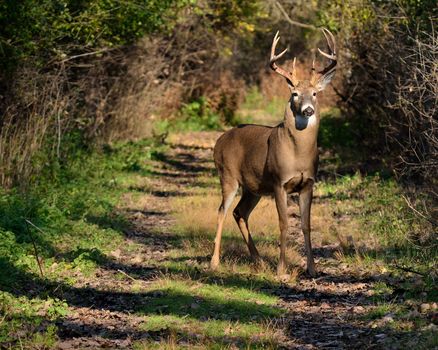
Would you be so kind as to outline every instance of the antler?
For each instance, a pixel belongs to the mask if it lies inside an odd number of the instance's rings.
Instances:
[[[318,48],[319,53],[330,60],[330,63],[323,69],[316,74],[315,67],[315,58],[313,61],[312,68],[312,72],[311,83],[314,84],[323,76],[326,76],[334,74],[337,63],[336,48],[336,44],[335,39],[332,33],[327,29],[323,27],[322,31],[326,39],[329,53],[324,52]]]
[[[275,52],[276,46],[280,38],[279,36],[279,32],[278,30],[273,40],[272,46],[271,49],[270,66],[272,70],[273,70],[287,79],[293,86],[297,86],[298,82],[296,78],[295,70],[295,66],[296,58],[294,58],[292,72],[289,72],[280,67],[276,64],[276,61],[280,58],[287,52],[287,48],[277,55],[275,55]]]

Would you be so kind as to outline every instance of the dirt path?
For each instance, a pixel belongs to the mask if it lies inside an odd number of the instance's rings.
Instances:
[[[63,295],[72,307],[72,312],[59,325],[61,330],[59,348],[132,348],[135,342],[161,340],[169,336],[169,330],[163,327],[156,331],[143,330],[144,318],[135,311],[147,306],[153,298],[161,297],[157,293],[148,291],[148,286],[158,278],[165,278],[168,272],[158,262],[166,262],[177,241],[171,228],[177,223],[172,215],[172,201],[178,198],[190,197],[196,187],[203,186],[198,178],[212,175],[212,146],[218,133],[197,133],[173,139],[169,152],[155,164],[153,177],[135,187],[138,195],[126,194],[119,209],[129,220],[129,228],[125,233],[125,244],[111,253],[111,258],[100,265],[96,279],[83,278],[70,289],[64,289]],[[278,297],[278,308],[284,311],[283,316],[271,323],[283,331],[273,347],[298,349],[387,349],[394,345],[399,335],[390,332],[362,317],[372,306],[373,286],[377,278],[368,275],[350,271],[348,266],[342,265],[332,254],[339,248],[334,244],[315,247],[320,275],[315,280],[301,275],[295,283],[276,285],[264,285],[259,289],[264,293]],[[182,338],[174,344],[189,347],[190,340]],[[208,255],[198,258],[207,270]],[[231,343],[229,348],[242,347],[238,344]]]

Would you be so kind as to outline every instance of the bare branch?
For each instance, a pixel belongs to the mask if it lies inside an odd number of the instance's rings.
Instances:
[[[35,258],[37,262],[42,279],[43,277],[44,279],[44,275],[40,259],[39,254],[34,237],[30,229],[29,228],[28,224],[32,225],[35,228],[39,231],[43,233],[45,233],[43,231],[29,220],[28,219],[24,219],[26,224],[26,229],[31,239],[35,254]]]
[[[403,271],[412,273],[422,276],[426,276],[426,274],[412,269],[407,267],[402,266],[395,264],[393,266],[398,269],[402,270]]]
[[[415,207],[412,203],[406,196],[402,195],[403,198],[410,209],[419,216],[431,223],[432,225],[437,226],[438,226],[438,223],[429,217],[431,215],[426,215],[422,213],[417,209]]]
[[[304,28],[316,30],[318,28],[312,25],[299,22],[291,19],[284,8],[279,1],[275,1],[275,4],[283,15],[285,17],[286,21],[293,25]]]
[[[78,58],[85,57],[89,56],[96,55],[113,50],[115,49],[113,48],[104,48],[106,49],[96,50],[98,51],[89,52],[81,54],[75,55],[68,57],[60,62],[60,63],[64,63]]]

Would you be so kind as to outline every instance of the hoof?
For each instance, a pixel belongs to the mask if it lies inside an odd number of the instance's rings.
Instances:
[[[281,275],[277,275],[278,280],[281,282],[285,283],[289,281],[290,279],[290,275],[288,274],[283,274]]]
[[[287,270],[285,266],[283,265],[279,265],[277,268],[277,276],[280,277],[280,276],[287,275]]]
[[[314,267],[310,268],[306,268],[308,269],[306,271],[308,275],[312,277],[316,277],[317,275],[316,271]]]
[[[219,265],[219,259],[214,257],[213,256],[210,262],[210,267],[212,271],[213,269],[213,271],[217,269]]]
[[[251,255],[251,258],[256,265],[260,265],[264,262],[263,261],[259,255]]]

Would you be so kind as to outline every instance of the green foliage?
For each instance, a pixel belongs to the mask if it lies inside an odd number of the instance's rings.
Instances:
[[[146,0],[126,1],[102,0],[84,1],[61,0],[63,1],[47,0],[42,1],[28,0],[23,1],[5,0],[0,5],[0,55],[3,68],[17,64],[22,58],[40,58],[33,62],[41,64],[50,57],[64,58],[81,46],[90,50],[130,43],[146,34],[159,30],[164,30],[175,22],[171,19],[177,15],[177,9],[186,4],[186,0],[144,1]]]
[[[167,148],[159,139],[150,138],[134,142],[131,141],[115,144],[111,146],[107,145],[104,148],[104,158],[113,171],[118,172],[124,172],[124,171],[141,173],[146,175],[150,170],[148,163],[152,160],[156,160],[161,158],[163,153]]]
[[[435,0],[399,0],[395,2],[403,11],[406,15],[406,17],[402,19],[406,25],[418,31],[430,31],[433,26],[433,18],[435,17],[436,22],[436,16],[438,12]]]
[[[0,291],[0,315],[2,315],[2,327],[0,327],[0,343],[5,344],[17,341],[16,334],[19,333],[22,345],[32,344],[32,348],[51,348],[55,345],[56,339],[57,327],[52,323],[59,318],[68,315],[68,307],[65,302],[55,298],[40,299],[40,298],[29,299],[25,297],[16,297],[9,293]]]
[[[180,111],[178,116],[172,119],[160,120],[155,123],[155,130],[159,133],[166,133],[170,131],[193,131],[216,130],[222,130],[222,125],[220,115],[211,109],[207,100],[203,97],[202,97],[188,104],[184,104]]]
[[[164,146],[160,146],[155,140],[147,140],[136,143],[127,143],[104,147],[102,151],[76,151],[69,160],[58,166],[55,173],[51,171],[39,178],[32,189],[28,189],[25,195],[17,190],[0,191],[0,314],[2,318],[0,330],[0,344],[14,344],[17,340],[16,335],[18,331],[24,333],[21,340],[25,348],[29,343],[32,348],[53,348],[56,341],[57,329],[53,322],[67,315],[68,309],[66,302],[50,296],[50,291],[53,284],[67,286],[73,283],[78,276],[93,276],[97,268],[108,261],[108,253],[120,245],[128,224],[124,218],[115,212],[115,205],[121,193],[126,191],[125,181],[139,172],[147,173],[149,168],[148,162],[162,152]],[[35,247],[45,276],[40,276]],[[40,229],[26,223],[24,219],[28,219]],[[35,289],[37,296],[33,297],[29,291]],[[42,288],[48,292],[39,293],[37,288]]]
[[[181,111],[181,119],[175,125],[176,128],[180,130],[195,130],[193,131],[221,129],[221,128],[219,115],[213,112],[210,107],[206,99],[201,97],[201,98],[190,103],[184,105]]]
[[[336,149],[353,147],[357,145],[357,141],[353,132],[351,125],[351,121],[342,116],[339,109],[334,109],[327,113],[323,114],[321,118],[318,139],[318,146],[329,149]]]
[[[214,30],[223,31],[228,34],[235,29],[246,32],[254,30],[254,25],[259,16],[264,12],[260,2],[249,0],[229,0],[227,1],[212,1],[209,3],[209,7],[203,10],[205,16],[210,19],[211,25]]]
[[[265,104],[265,99],[264,97],[257,86],[251,86],[246,93],[244,102],[241,104],[241,108],[246,109],[254,109],[252,110],[264,108]]]
[[[237,1],[233,0],[209,3],[208,6],[202,6],[191,0],[142,0],[128,1],[106,0],[79,1],[73,0],[46,0],[42,1],[30,0],[19,1],[5,0],[0,3],[0,54],[2,68],[10,69],[23,59],[31,58],[34,63],[42,64],[52,57],[63,59],[70,54],[85,49],[87,51],[129,44],[142,37],[158,31],[165,32],[169,31],[176,23],[180,10],[191,6],[199,16],[208,18],[208,22],[213,29],[218,31],[223,30],[227,31],[235,29],[252,31],[261,10],[258,1]]]
[[[396,22],[417,32],[424,31],[430,31],[433,23],[433,18],[437,13],[435,0],[400,0],[394,1],[370,0],[358,2],[354,1],[341,1],[337,0],[325,2],[317,11],[318,25],[325,27],[335,32],[341,32],[346,36],[360,35],[356,39],[360,40],[366,37],[366,33],[383,34],[381,30],[387,24]],[[404,16],[399,16],[401,12]]]

